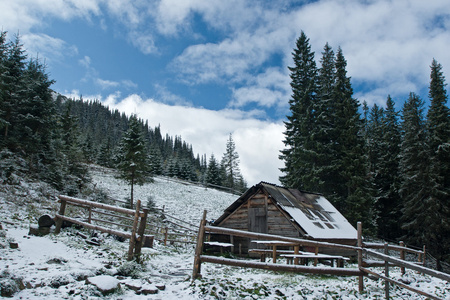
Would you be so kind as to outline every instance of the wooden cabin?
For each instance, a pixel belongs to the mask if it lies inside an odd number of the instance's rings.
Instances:
[[[357,231],[345,218],[326,198],[319,194],[303,192],[295,189],[289,189],[265,182],[260,182],[248,190],[225,210],[224,214],[212,223],[212,225],[227,228],[292,237],[350,245],[356,245]],[[236,237],[231,238],[222,236],[215,238],[221,241],[234,243],[234,253],[247,253],[248,249],[257,247],[253,242],[251,246],[249,239]],[[327,252],[325,248],[320,251]]]

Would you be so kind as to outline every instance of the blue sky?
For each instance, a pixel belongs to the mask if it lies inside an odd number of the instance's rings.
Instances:
[[[283,148],[283,121],[287,113],[290,94],[288,65],[292,65],[291,52],[302,29],[309,38],[318,61],[326,41],[336,50],[340,45],[348,62],[347,68],[357,99],[383,105],[388,94],[392,95],[399,109],[410,92],[416,92],[426,100],[431,61],[434,57],[442,65],[447,79],[450,68],[450,0],[395,0],[334,0],[307,1],[193,0],[128,1],[124,0],[0,0],[0,24],[10,37],[19,32],[29,55],[45,59],[51,78],[57,80],[52,89],[68,96],[87,99],[97,99],[128,114],[135,113],[153,126],[160,124],[163,132],[180,136],[192,145],[196,153],[222,157],[228,135],[232,133],[240,156],[242,173],[251,185],[263,180],[278,183],[279,169],[283,164],[278,159],[279,150]]]

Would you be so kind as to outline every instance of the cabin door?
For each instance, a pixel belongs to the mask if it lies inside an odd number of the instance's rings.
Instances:
[[[249,212],[248,216],[249,220],[249,227],[248,227],[250,232],[265,233],[267,233],[267,217],[265,208],[249,208]],[[264,246],[260,244],[252,243],[250,243],[250,248],[264,248]]]
[[[266,233],[267,233],[267,223],[266,212],[265,208],[249,208],[249,228],[251,232]]]

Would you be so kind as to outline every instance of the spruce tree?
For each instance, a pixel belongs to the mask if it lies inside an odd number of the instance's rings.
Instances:
[[[4,74],[6,73],[6,67],[7,55],[8,45],[6,41],[6,32],[2,31],[0,33],[0,146],[2,145],[3,137],[2,133],[4,128],[9,124],[6,120],[5,97],[6,85],[5,78]]]
[[[317,91],[317,70],[316,65],[309,41],[303,30],[296,42],[296,47],[292,53],[294,66],[289,68],[290,72],[292,94],[289,102],[290,108],[290,112],[285,123],[284,141],[285,149],[281,150],[281,154],[279,158],[284,161],[285,166],[280,170],[285,174],[279,178],[281,183],[288,187],[305,189],[304,181],[308,181],[313,171],[313,163],[310,158],[312,146],[309,136],[314,127],[314,122],[313,107]]]
[[[239,155],[236,150],[235,144],[231,134],[230,134],[226,144],[226,151],[223,155],[222,164],[225,169],[225,176],[223,179],[223,185],[232,189],[233,191],[241,189],[240,182],[241,175],[239,165],[240,161],[239,160]]]
[[[19,138],[16,131],[15,133],[16,125],[20,117],[18,110],[21,105],[25,90],[24,80],[25,80],[24,74],[27,57],[19,36],[17,35],[14,41],[7,46],[7,56],[4,65],[4,71],[1,75],[2,79],[2,116],[0,116],[4,123],[2,135],[4,140],[4,144],[10,149],[16,153],[19,149],[17,149]]]
[[[337,179],[339,178],[338,173],[337,162],[339,158],[336,147],[337,133],[335,126],[336,116],[336,111],[334,94],[336,75],[335,56],[333,51],[328,42],[324,47],[321,60],[321,66],[318,71],[318,78],[317,82],[318,88],[318,92],[313,105],[314,125],[307,134],[311,142],[311,154],[309,158],[313,164],[312,174],[304,183],[307,190],[319,192],[325,195],[334,196],[338,195],[339,187]]]
[[[151,180],[148,156],[144,138],[142,131],[141,125],[136,116],[132,115],[129,121],[129,129],[124,134],[122,138],[118,155],[118,163],[117,167],[119,171],[119,178],[125,180],[130,186],[130,199],[129,207],[132,208],[134,204],[134,185],[141,185]]]
[[[426,209],[427,207],[426,222],[424,229],[427,231],[428,245],[435,256],[437,260],[437,268],[441,270],[440,260],[450,260],[450,254],[447,253],[450,246],[450,237],[448,233],[450,232],[450,204],[449,200],[450,196],[450,110],[446,105],[448,98],[445,88],[446,84],[441,65],[437,61],[433,59],[431,67],[429,94],[431,104],[427,114],[427,121],[426,125],[429,147],[429,151],[428,155],[430,164],[430,172],[429,176],[431,192],[426,199]]]
[[[401,225],[398,220],[401,218],[402,203],[399,193],[399,158],[401,139],[401,134],[399,122],[399,114],[395,109],[395,103],[389,95],[387,99],[381,126],[382,132],[382,146],[379,153],[380,157],[378,161],[377,175],[376,182],[378,182],[378,189],[377,208],[379,215],[377,220],[378,232],[379,237],[392,240],[397,240],[402,236]]]
[[[215,158],[213,154],[212,154],[209,160],[207,168],[206,177],[206,182],[207,184],[216,185],[221,185],[222,180],[220,172],[220,168],[219,164]]]
[[[346,69],[347,63],[343,55],[342,49],[339,47],[336,56],[336,77],[333,98],[336,108],[336,118],[335,127],[338,131],[335,135],[337,138],[336,143],[336,147],[339,159],[336,164],[340,175],[335,182],[335,186],[340,188],[336,196],[331,199],[352,224],[355,226],[357,221],[363,221],[366,232],[371,233],[375,227],[374,217],[373,194],[370,184],[367,180],[368,176],[368,168],[364,150],[364,145],[363,124],[359,112],[359,102],[353,98],[353,90]]]
[[[425,232],[427,215],[426,199],[430,193],[428,174],[429,170],[428,152],[427,150],[424,119],[423,113],[424,109],[424,102],[416,94],[411,93],[403,108],[402,124],[403,140],[401,144],[400,161],[400,170],[401,182],[399,191],[402,198],[403,204],[402,229],[404,229],[406,242],[416,245],[421,245],[426,243],[428,239]]]

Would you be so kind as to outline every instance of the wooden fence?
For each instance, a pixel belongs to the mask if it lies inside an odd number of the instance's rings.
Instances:
[[[60,207],[59,212],[55,215],[56,223],[55,233],[58,234],[60,231],[64,221],[66,221],[83,226],[83,227],[118,236],[130,240],[127,259],[139,258],[144,241],[145,235],[146,222],[148,214],[148,209],[144,209],[140,212],[141,204],[141,200],[136,201],[136,210],[128,209],[91,201],[60,195],[59,197]],[[70,205],[87,209],[87,220],[82,220],[66,216],[65,214],[67,205]],[[108,216],[128,221],[132,225],[121,224],[114,221],[101,219],[98,215]],[[124,231],[94,224],[91,222],[99,223],[103,223],[123,228],[129,228],[131,231]]]
[[[169,243],[190,243],[195,244],[197,236],[196,234],[197,226],[178,218],[171,215],[165,212],[164,209],[158,209],[158,214],[162,220],[147,220],[147,227],[146,232],[155,236],[155,240],[158,240],[166,246],[168,242]]]
[[[450,282],[450,275],[427,268],[421,265],[424,263],[425,255],[425,249],[420,251],[402,246],[383,244],[363,243],[362,238],[362,226],[359,221],[358,226],[357,247],[353,246],[314,241],[302,239],[251,232],[212,226],[207,226],[206,221],[206,211],[204,211],[202,219],[199,226],[194,261],[192,280],[194,280],[200,276],[201,270],[201,263],[206,262],[233,266],[255,268],[268,270],[343,276],[359,276],[359,292],[363,292],[364,288],[363,280],[364,276],[380,278],[385,281],[385,293],[386,299],[389,299],[389,282],[416,293],[423,295],[431,299],[440,299],[440,298],[412,287],[389,277],[389,266],[401,267],[402,271],[406,268],[434,277]],[[349,250],[357,253],[358,263],[358,268],[326,267],[314,267],[298,265],[287,265],[252,261],[239,259],[231,259],[213,256],[203,255],[203,251],[206,234],[218,234],[236,236],[258,240],[262,240],[286,242],[300,246],[319,248],[328,248]],[[417,254],[419,258],[417,262],[411,262],[405,261],[405,252]],[[370,266],[380,266],[382,265],[385,269],[384,275],[367,268]],[[400,252],[399,258],[387,254],[392,250]],[[374,249],[383,249],[385,254],[372,250]],[[367,257],[373,257],[377,259],[376,261],[368,260]]]

